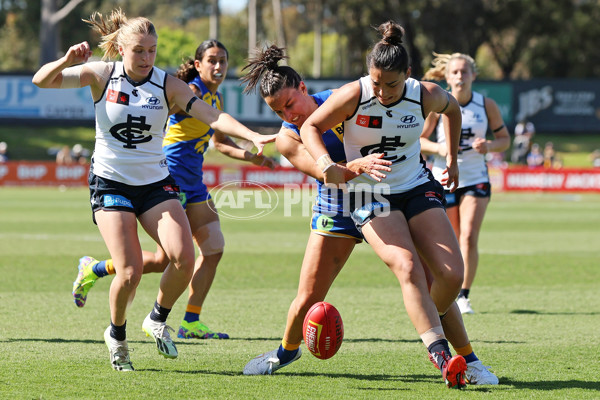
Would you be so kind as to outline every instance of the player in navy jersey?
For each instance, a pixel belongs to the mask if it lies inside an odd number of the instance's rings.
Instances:
[[[455,192],[446,191],[447,213],[459,241],[465,267],[464,278],[457,302],[463,315],[474,313],[468,296],[475,277],[479,259],[478,242],[480,231],[486,210],[491,198],[491,186],[485,157],[488,152],[504,152],[510,145],[510,135],[503,121],[499,108],[494,100],[471,89],[476,76],[477,70],[475,62],[472,57],[462,53],[446,54],[434,54],[433,67],[426,72],[423,79],[445,80],[449,86],[451,93],[458,101],[462,115],[462,126],[458,153],[459,183]],[[438,181],[444,179],[446,148],[446,134],[444,120],[438,113],[431,113],[426,121],[421,140],[422,153],[434,155],[432,171]],[[428,140],[435,129],[437,141]],[[486,139],[488,129],[492,131],[493,139]]]
[[[215,276],[218,263],[222,257],[225,243],[215,206],[203,180],[203,169],[204,155],[212,138],[216,149],[232,158],[251,162],[256,165],[272,168],[276,165],[274,160],[263,155],[254,154],[241,148],[229,137],[212,129],[210,125],[191,117],[182,110],[175,108],[169,118],[163,145],[169,171],[180,188],[180,197],[186,212],[199,253],[190,285],[190,291],[186,312],[178,330],[178,337],[189,339],[229,339],[228,334],[211,330],[199,318],[205,300]],[[223,98],[218,89],[226,76],[228,67],[228,52],[223,44],[215,40],[206,40],[200,44],[196,50],[194,59],[190,59],[181,65],[176,73],[176,77],[186,82],[199,99],[219,110],[223,111]],[[77,277],[73,285],[73,294],[76,306],[81,307],[85,305],[88,293],[98,279],[104,276],[114,274],[111,259],[99,261],[89,256],[85,256],[80,259]],[[157,245],[156,252],[143,251],[144,265],[144,273],[163,272],[169,261],[161,247]]]
[[[307,152],[299,135],[302,124],[334,91],[328,90],[309,96],[306,86],[297,72],[291,67],[277,65],[284,56],[283,49],[273,45],[256,56],[247,66],[251,70],[244,79],[247,83],[246,93],[258,86],[265,101],[284,121],[276,142],[278,150],[299,170],[315,178],[319,189],[311,221],[311,232],[305,252],[297,295],[289,308],[288,319],[282,343],[278,349],[262,354],[249,362],[243,370],[247,375],[270,374],[300,358],[300,344],[302,340],[302,324],[307,310],[315,303],[324,299],[335,278],[342,268],[356,244],[362,242],[362,236],[349,216],[344,214],[342,195],[337,191],[331,192],[323,184],[323,174]],[[469,369],[479,362],[472,349],[457,307],[454,303],[444,321],[444,327],[453,345],[467,356]],[[367,172],[377,179],[383,178],[391,162],[380,159],[384,154],[373,154],[346,164],[348,180],[363,172]],[[323,133],[325,145],[334,162],[345,163],[346,159],[343,146],[343,123]],[[491,380],[478,376],[478,384],[495,383]],[[336,195],[335,202],[331,193]]]
[[[199,100],[186,83],[154,67],[158,37],[154,26],[148,19],[141,17],[129,19],[119,10],[113,10],[108,17],[95,12],[87,21],[101,36],[101,48],[105,54],[102,61],[86,63],[92,53],[88,42],[72,45],[64,56],[41,67],[33,77],[33,83],[42,88],[76,88],[89,86],[95,106],[96,118],[96,142],[89,175],[90,197],[94,220],[112,257],[116,275],[112,282],[109,297],[111,320],[103,335],[108,348],[112,367],[119,371],[133,371],[126,339],[127,308],[133,300],[143,269],[143,258],[138,232],[138,221],[149,235],[160,245],[171,262],[163,273],[156,302],[142,325],[142,329],[155,340],[158,352],[166,358],[175,358],[179,354],[171,338],[166,320],[175,302],[189,284],[194,268],[194,246],[189,223],[179,201],[179,188],[169,173],[162,147],[163,131],[170,108],[176,106],[215,129],[253,142],[261,153],[264,145],[275,138],[261,135],[248,129],[230,116]],[[105,62],[119,57],[123,61]]]
[[[344,123],[344,147],[348,162],[368,154],[385,153],[383,158],[392,162],[391,169],[380,182],[367,174],[362,174],[345,185],[351,193],[352,218],[366,240],[396,276],[401,284],[405,308],[420,337],[439,368],[448,387],[461,388],[465,386],[466,361],[460,354],[452,357],[440,320],[452,305],[460,289],[463,273],[463,263],[458,243],[444,209],[443,186],[435,180],[421,157],[419,139],[426,116],[431,112],[443,113],[449,119],[449,137],[446,162],[448,177],[444,184],[453,189],[458,182],[457,154],[461,120],[460,110],[455,99],[435,84],[410,78],[409,56],[402,45],[404,29],[390,20],[377,28],[383,38],[367,54],[368,76],[343,86],[337,91],[305,121],[300,131],[303,143],[323,173],[326,184],[343,185],[346,167],[333,162],[323,141],[322,133],[340,123]],[[418,256],[423,258],[434,278],[429,292],[425,269]]]

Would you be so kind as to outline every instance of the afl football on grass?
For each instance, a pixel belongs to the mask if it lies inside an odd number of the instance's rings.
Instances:
[[[316,357],[320,359],[328,359],[335,355],[339,349],[343,341],[344,331],[341,315],[335,307],[329,303],[323,301],[315,303],[308,311],[305,317],[303,325],[303,336],[305,344],[309,351]]]

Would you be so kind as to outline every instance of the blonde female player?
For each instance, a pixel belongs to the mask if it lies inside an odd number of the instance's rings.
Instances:
[[[218,214],[206,186],[203,182],[203,168],[204,156],[212,137],[215,148],[232,158],[251,162],[256,165],[272,168],[276,165],[274,160],[263,155],[254,154],[239,147],[232,139],[203,122],[191,117],[182,110],[174,109],[175,113],[170,116],[163,145],[169,170],[181,190],[180,197],[190,224],[193,236],[199,250],[191,282],[186,312],[178,330],[178,337],[188,339],[229,339],[228,334],[211,330],[199,318],[202,307],[216,274],[217,266],[223,254],[225,241],[221,230]],[[228,52],[225,46],[217,40],[206,40],[197,47],[194,58],[180,65],[176,76],[188,84],[197,97],[218,110],[223,110],[223,98],[218,89],[226,76],[228,68]],[[73,284],[73,295],[75,303],[78,307],[84,307],[88,293],[98,279],[114,273],[111,259],[99,261],[87,255],[80,259],[77,277]],[[169,261],[161,247],[157,245],[156,252],[143,251],[144,268],[143,273],[163,272],[167,266]]]
[[[423,79],[434,80],[445,80],[451,89],[451,93],[458,101],[462,115],[462,121],[458,157],[459,179],[458,188],[452,193],[446,190],[447,214],[458,238],[465,266],[464,280],[457,300],[461,313],[471,314],[474,312],[470,304],[469,293],[475,277],[479,259],[478,240],[485,213],[491,197],[491,186],[485,156],[489,152],[504,152],[510,145],[510,135],[504,124],[500,111],[494,100],[472,90],[472,85],[477,73],[475,61],[468,55],[459,53],[449,54],[434,54],[436,57],[433,62],[434,67],[426,72]],[[428,115],[421,137],[421,149],[424,154],[434,154],[432,171],[438,182],[445,178],[446,136],[444,120],[435,112]],[[438,141],[434,142],[428,139],[435,129]],[[490,127],[494,138],[487,140],[486,135]]]
[[[349,216],[343,214],[342,196],[335,198],[331,194],[340,195],[329,191],[322,185],[323,175],[307,152],[299,135],[299,131],[306,119],[333,93],[329,90],[310,95],[299,74],[291,67],[277,65],[285,56],[282,48],[273,46],[257,54],[245,68],[251,71],[243,78],[247,85],[244,92],[250,92],[258,86],[262,97],[284,122],[276,142],[278,150],[299,170],[316,179],[319,191],[311,223],[312,231],[307,244],[301,271],[298,293],[289,309],[287,322],[282,343],[278,349],[263,354],[250,361],[244,369],[244,373],[249,375],[270,374],[296,360],[301,356],[302,324],[305,314],[312,304],[324,299],[335,278],[342,268],[356,244],[362,241],[362,236]],[[455,303],[443,320],[445,330],[455,348],[460,349],[469,360],[467,373],[473,384],[497,384],[499,380],[484,367],[473,352],[458,309]],[[382,153],[355,160],[345,166],[356,173],[348,173],[347,178],[355,177],[362,172],[370,172],[376,180],[383,178],[391,161],[381,160]],[[343,146],[343,126],[339,125],[322,135],[332,159],[340,162],[346,161]]]
[[[162,248],[171,262],[163,273],[157,298],[153,308],[142,324],[143,330],[155,340],[159,354],[169,358],[177,358],[178,352],[170,336],[166,320],[172,306],[188,285],[193,272],[195,254],[190,226],[179,200],[179,190],[168,170],[162,147],[163,129],[171,106],[177,106],[217,130],[252,141],[261,152],[264,145],[273,138],[262,136],[250,130],[228,115],[199,100],[185,82],[169,75],[154,66],[157,44],[157,34],[154,26],[148,19],[141,17],[129,19],[119,10],[113,10],[108,18],[96,12],[87,21],[102,37],[101,48],[104,52],[104,59],[115,59],[120,56],[123,61],[109,62],[102,61],[86,63],[92,53],[88,42],[72,45],[62,58],[42,66],[33,78],[33,83],[42,88],[76,88],[89,86],[95,106],[96,118],[96,142],[89,176],[91,205],[93,216],[113,260],[116,275],[111,284],[109,299],[111,314],[110,326],[105,330],[104,338],[109,350],[112,368],[121,371],[133,371],[126,339],[127,306],[133,301],[143,268],[143,255],[137,231],[137,221]]]

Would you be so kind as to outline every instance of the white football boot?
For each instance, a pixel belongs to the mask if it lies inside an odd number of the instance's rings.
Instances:
[[[286,366],[299,359],[302,353],[299,347],[297,352],[293,359],[284,364],[280,364],[280,360],[277,356],[278,349],[259,355],[248,362],[244,368],[243,373],[245,375],[270,375],[277,370]]]
[[[130,371],[134,371],[132,364],[129,357],[129,352],[127,342],[126,340],[122,341],[119,341],[113,338],[110,334],[111,327],[109,326],[104,333],[104,339],[107,346],[110,354],[111,364],[114,369],[118,371],[122,371],[126,372]]]
[[[456,301],[459,307],[461,314],[474,314],[474,311],[471,306],[470,299],[463,297],[459,297]]]
[[[169,331],[175,332],[176,331],[164,322],[153,321],[150,317],[149,313],[143,322],[142,328],[146,335],[152,337],[156,342],[158,353],[162,355],[166,358],[176,358],[178,355],[177,349],[170,336]]]
[[[473,385],[498,385],[499,381],[498,377],[488,370],[489,367],[483,365],[480,360],[478,360],[473,362],[467,363],[467,370],[465,375],[465,379],[468,384]]]

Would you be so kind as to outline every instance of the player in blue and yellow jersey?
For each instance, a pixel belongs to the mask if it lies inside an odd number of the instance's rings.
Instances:
[[[230,157],[251,162],[256,165],[274,168],[275,162],[271,158],[251,153],[241,148],[229,137],[196,119],[179,109],[172,109],[167,125],[163,148],[170,173],[180,187],[180,198],[186,212],[199,253],[190,285],[190,292],[185,315],[178,331],[178,338],[225,339],[229,337],[226,333],[214,332],[199,320],[199,316],[204,302],[215,276],[217,267],[224,251],[224,239],[220,226],[218,214],[206,186],[203,182],[203,168],[204,156],[212,137],[215,148]],[[178,78],[186,82],[200,100],[219,110],[223,110],[223,98],[218,89],[225,78],[228,66],[228,53],[224,45],[215,40],[206,40],[198,46],[194,58],[181,65],[176,74]],[[76,306],[84,307],[88,292],[99,277],[112,273],[112,260],[98,261],[90,257],[83,257],[80,261],[78,277],[74,283],[73,292]],[[169,261],[162,249],[158,247],[155,253],[144,251],[144,273],[164,271]]]
[[[344,197],[337,191],[333,191],[323,185],[323,173],[306,150],[299,135],[300,129],[307,118],[331,96],[334,91],[328,90],[309,96],[306,86],[297,72],[289,66],[279,66],[278,62],[284,57],[282,48],[272,46],[261,53],[244,68],[251,70],[244,79],[247,83],[246,93],[258,86],[265,101],[284,122],[276,141],[277,149],[299,170],[315,178],[319,189],[311,222],[311,233],[308,240],[302,265],[297,296],[291,304],[282,343],[278,349],[260,355],[249,362],[244,369],[244,375],[270,374],[298,359],[301,355],[302,325],[306,312],[315,302],[322,301],[356,245],[364,239],[349,215],[344,214]],[[362,173],[366,173],[376,180],[384,178],[390,162],[381,158],[384,154],[373,154],[347,163],[343,144],[344,134],[344,124],[339,124],[323,133],[323,141],[333,161],[337,163],[346,163],[348,181]],[[444,328],[451,343],[465,355],[471,355],[470,359],[477,360],[469,341],[458,307],[454,305],[443,320]],[[480,378],[481,383],[487,382]]]

